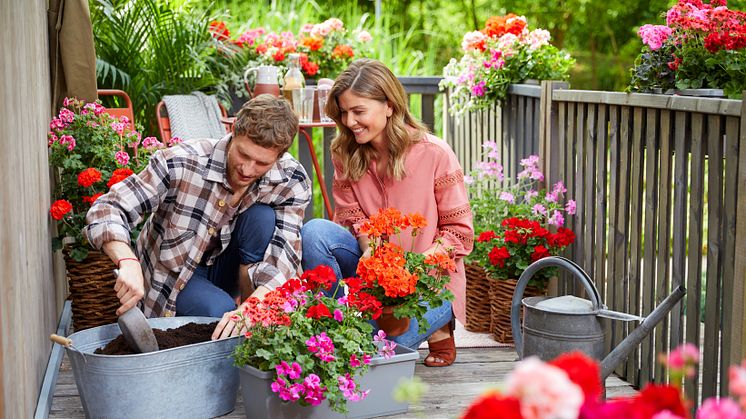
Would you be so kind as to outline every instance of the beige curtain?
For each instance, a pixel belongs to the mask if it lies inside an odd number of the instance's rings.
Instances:
[[[48,24],[51,84],[52,92],[52,106],[51,113],[55,114],[62,102],[63,98],[67,96],[76,97],[89,101],[97,99],[96,88],[96,58],[91,19],[87,0],[49,0],[48,17]]]

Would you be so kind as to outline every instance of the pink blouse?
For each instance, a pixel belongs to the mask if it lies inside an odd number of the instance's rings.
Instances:
[[[372,214],[383,208],[395,208],[406,214],[418,211],[429,223],[418,236],[413,238],[406,232],[401,233],[402,245],[405,250],[410,249],[414,239],[414,251],[422,252],[430,248],[438,237],[442,238],[443,246],[452,248],[456,259],[456,272],[450,272],[451,281],[447,287],[455,294],[453,309],[460,322],[465,324],[465,275],[463,258],[472,251],[474,234],[470,206],[464,182],[464,173],[454,153],[444,141],[428,133],[425,139],[412,146],[406,155],[405,166],[405,177],[398,181],[386,176],[381,180],[376,173],[376,165],[374,161],[360,180],[353,182],[341,178],[342,174],[339,163],[335,161],[335,173],[333,185],[333,194],[335,202],[334,221],[349,228],[357,235],[357,227]]]

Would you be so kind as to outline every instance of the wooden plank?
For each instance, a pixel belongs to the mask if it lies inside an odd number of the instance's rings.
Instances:
[[[604,105],[599,105],[597,114],[595,154],[595,197],[594,201],[595,205],[594,223],[595,231],[595,235],[593,247],[595,249],[594,256],[594,279],[604,300],[602,301],[608,301],[607,295],[607,284],[605,264],[607,251],[606,244],[606,230],[607,222],[606,215],[607,193],[607,170],[608,130],[607,117],[608,107]]]
[[[702,114],[691,114],[691,136],[689,140],[691,145],[691,178],[689,204],[689,222],[687,264],[687,287],[686,338],[687,342],[693,342],[699,346],[700,338],[700,330],[699,326],[700,312],[701,272],[702,229],[704,224],[703,215],[704,141],[703,143],[704,127]],[[699,380],[693,380],[693,388],[691,392],[696,403],[699,399]]]
[[[516,111],[516,119],[510,122],[516,126],[515,136],[516,164],[516,170],[520,171],[522,169],[518,167],[518,162],[522,159],[527,157],[526,150],[527,149],[526,144],[526,115],[525,111],[526,101],[525,97],[521,96],[516,96],[516,102],[517,106]]]
[[[577,205],[576,219],[575,228],[577,237],[574,255],[574,260],[582,265],[584,258],[583,256],[585,251],[584,247],[585,215],[585,204],[584,187],[585,175],[584,171],[585,167],[585,129],[586,107],[583,103],[576,104],[576,113],[575,117],[576,125],[576,132],[575,145],[576,149],[575,172],[575,185]],[[570,283],[570,288],[574,294],[576,288],[574,281]]]
[[[555,91],[552,99],[570,102],[590,103],[597,104],[602,103],[610,105],[624,105],[636,107],[683,111],[730,116],[741,116],[741,100],[690,97],[675,95],[664,95],[614,92],[596,91],[584,91],[567,89]]]
[[[720,116],[708,116],[706,121],[707,137],[707,202],[707,249],[705,321],[704,354],[702,365],[708,367],[703,369],[702,386],[702,399],[714,396],[718,393],[718,381],[720,345],[719,344],[721,309],[720,289],[720,277],[722,273],[722,195],[723,179],[722,175],[723,165],[721,122]]]
[[[577,195],[579,192],[575,182],[577,154],[576,149],[577,136],[576,133],[576,104],[567,104],[567,122],[565,148],[566,185],[568,189],[568,196],[577,201]],[[574,243],[567,252],[569,257],[574,260],[578,260],[575,256],[579,246],[577,237]],[[568,227],[575,232],[577,236],[578,229],[577,214],[568,221]],[[568,294],[570,291],[570,280],[563,280],[560,288],[561,294]],[[563,278],[568,279],[567,274]]]
[[[658,112],[654,109],[646,109],[646,122],[644,160],[645,175],[644,180],[644,205],[643,262],[642,266],[643,270],[642,281],[639,290],[641,301],[642,315],[647,315],[652,309],[655,304],[656,295],[655,264],[655,253],[657,198],[657,170],[658,166],[657,155],[657,116]],[[641,360],[642,364],[640,380],[643,384],[656,378],[654,372],[656,358],[654,348],[653,333],[641,342]]]
[[[619,131],[619,161],[617,186],[618,190],[618,203],[615,208],[617,221],[614,230],[614,251],[613,255],[615,276],[614,281],[614,309],[626,312],[630,312],[630,304],[628,296],[629,284],[627,257],[629,230],[630,198],[630,172],[631,158],[630,153],[632,141],[632,116],[630,107],[624,106],[620,108]],[[613,339],[613,346],[617,345],[627,336],[629,325],[625,322],[614,322]],[[633,369],[636,370],[635,358],[629,357],[625,364],[617,368],[617,373],[624,377],[630,377]]]
[[[642,108],[633,108],[633,133],[632,137],[630,181],[631,189],[630,199],[631,203],[629,239],[630,247],[629,262],[630,266],[628,295],[629,303],[628,312],[633,314],[642,315],[640,290],[641,276],[642,234],[643,226],[642,222],[643,170],[643,151],[642,140],[644,133],[645,115]],[[649,371],[643,371],[645,365],[640,365],[638,358],[638,349],[636,348],[628,359],[632,360],[632,365],[628,365],[628,372],[627,379],[636,385],[641,385],[649,375]]]
[[[539,98],[541,95],[541,89],[540,85],[515,84],[511,84],[508,88],[508,94],[511,95],[530,97]]]
[[[727,371],[729,366],[740,363],[740,357],[736,356],[742,352],[737,348],[741,345],[738,333],[743,331],[743,326],[740,322],[740,318],[735,311],[740,309],[739,297],[743,295],[743,285],[744,281],[735,276],[735,254],[737,243],[737,237],[736,233],[738,214],[736,207],[738,196],[738,181],[739,165],[746,164],[738,161],[739,149],[739,122],[737,118],[726,118],[725,148],[724,207],[724,249],[723,286],[723,301],[722,305],[723,311],[722,353],[720,371]],[[720,390],[721,395],[729,387],[728,374],[722,374]]]
[[[746,164],[742,164],[746,161],[746,106],[742,106],[742,112],[740,118],[739,146],[738,187],[738,195],[736,207],[736,213],[738,217],[736,221],[736,231],[735,235],[741,239],[736,242],[735,257],[734,278],[738,278],[737,285],[734,289],[733,315],[735,320],[739,321],[739,327],[729,330],[733,342],[740,342],[740,344],[734,344],[734,353],[730,354],[730,359],[736,359],[736,363],[746,356],[746,333],[742,333],[746,323],[746,311],[743,306],[746,299],[746,288],[740,278],[746,278],[746,241],[741,238],[746,237]]]
[[[435,94],[422,94],[421,99],[421,118],[423,123],[428,127],[430,131],[433,131],[435,127]]]
[[[670,250],[670,207],[671,185],[671,161],[672,157],[671,134],[672,113],[668,111],[660,111],[659,138],[659,160],[657,218],[656,222],[658,230],[656,268],[656,306],[669,294],[670,286],[669,276]],[[655,329],[655,354],[666,353],[669,348],[669,324],[671,316],[670,313]],[[655,375],[657,383],[666,382],[666,370],[664,364],[656,361]]]
[[[616,260],[615,255],[616,247],[615,235],[618,228],[617,213],[616,209],[619,204],[618,198],[619,184],[618,186],[619,166],[619,107],[611,106],[609,109],[609,138],[608,142],[609,156],[608,174],[609,172],[608,203],[608,228],[606,241],[608,245],[606,269],[605,273],[606,283],[606,289],[604,300],[611,309],[621,311],[625,308],[616,306],[615,289],[617,286],[617,282],[621,282],[616,273]],[[610,328],[606,330],[605,339],[605,346],[607,353],[613,348],[614,330],[617,322],[612,322]],[[626,362],[619,365],[625,366]]]
[[[544,117],[541,112],[541,100],[535,99],[531,101],[533,105],[533,117],[532,126],[534,127],[532,145],[532,154],[540,154],[541,152],[539,126],[541,121]],[[548,114],[546,117],[550,122],[549,129],[554,125],[550,123],[556,116],[556,105],[549,103]],[[551,98],[551,92],[549,92],[548,97]],[[547,134],[551,136],[551,131]]]
[[[596,224],[594,210],[596,197],[595,192],[596,175],[595,170],[596,128],[597,121],[596,116],[598,107],[595,105],[588,106],[586,123],[585,138],[585,165],[583,173],[584,195],[584,217],[583,240],[584,256],[582,266],[592,276],[594,281],[596,281],[593,256],[595,252],[595,246],[594,241]]]

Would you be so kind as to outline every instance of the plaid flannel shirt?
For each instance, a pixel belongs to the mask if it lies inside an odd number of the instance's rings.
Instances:
[[[144,214],[152,214],[145,223],[136,243],[136,252],[141,261],[146,285],[146,294],[143,302],[145,316],[174,316],[176,298],[191,277],[207,249],[212,237],[220,235],[220,248],[210,254],[206,264],[211,265],[228,244],[235,225],[235,217],[225,217],[232,191],[228,183],[226,170],[227,148],[231,135],[219,140],[207,139],[192,140],[154,153],[146,169],[112,186],[109,192],[96,200],[87,214],[87,225],[84,231],[90,243],[99,250],[108,241],[130,242],[130,231],[141,221]],[[262,203],[274,208],[276,217],[275,231],[262,261],[249,266],[249,275],[255,286],[261,285],[273,289],[299,273],[301,261],[300,231],[305,208],[310,201],[311,193],[308,175],[298,161],[285,153],[265,175],[250,186],[235,215],[239,214],[255,203]]]

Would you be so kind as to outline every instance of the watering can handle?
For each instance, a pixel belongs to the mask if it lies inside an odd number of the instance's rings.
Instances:
[[[582,268],[574,262],[563,257],[555,256],[550,256],[539,260],[533,263],[526,268],[520,277],[513,295],[511,307],[511,328],[517,353],[522,357],[522,333],[519,316],[523,295],[529,281],[536,272],[546,267],[561,267],[573,274],[575,278],[579,279],[589,295],[595,312],[602,307],[598,291],[590,278]]]

